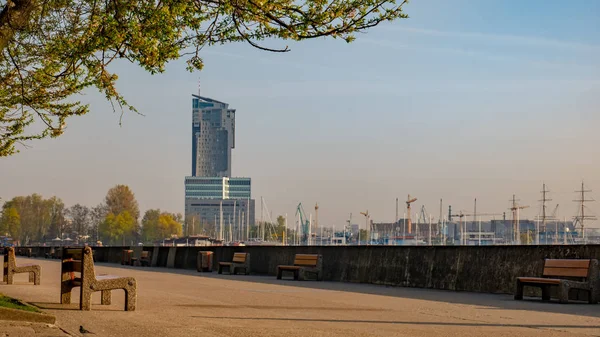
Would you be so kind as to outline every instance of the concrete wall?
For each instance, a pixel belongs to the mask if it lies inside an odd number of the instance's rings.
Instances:
[[[593,258],[600,259],[600,245],[570,245],[566,246],[440,246],[433,247],[421,246],[299,246],[292,247],[270,246],[217,247],[144,247],[144,250],[157,251],[159,255],[154,259],[157,267],[170,267],[188,269],[195,269],[198,251],[214,251],[213,267],[215,271],[218,261],[230,261],[234,252],[249,252],[251,257],[251,273],[275,275],[276,265],[293,263],[294,255],[298,253],[311,253],[323,255],[324,280],[333,281],[367,283],[398,286],[495,293],[513,293],[515,278],[519,276],[537,276],[541,275],[545,258]],[[120,263],[123,247],[94,247],[96,261],[101,262]],[[33,255],[42,257],[49,247],[33,247]],[[172,264],[168,266],[170,259]]]

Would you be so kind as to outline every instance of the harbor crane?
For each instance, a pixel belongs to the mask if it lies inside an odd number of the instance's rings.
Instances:
[[[365,216],[365,224],[366,224],[365,228],[367,232],[367,245],[369,244],[370,238],[369,233],[370,235],[369,225],[369,221],[370,215],[368,210],[365,212],[360,212],[360,214]],[[360,245],[360,228],[359,231],[359,236],[358,240]]]
[[[299,226],[302,234],[302,238],[303,242],[308,243],[309,237],[309,229],[310,223],[309,219],[307,219],[305,212],[303,208],[302,203],[299,203],[297,207],[296,214],[298,218],[299,222]]]
[[[408,233],[411,234],[412,232],[411,212],[411,203],[417,201],[417,198],[411,198],[410,194],[409,194],[406,202],[407,208],[407,219]]]

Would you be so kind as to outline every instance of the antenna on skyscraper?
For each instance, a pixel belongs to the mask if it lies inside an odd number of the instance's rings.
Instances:
[[[201,82],[199,77],[198,82],[198,96],[201,96]]]

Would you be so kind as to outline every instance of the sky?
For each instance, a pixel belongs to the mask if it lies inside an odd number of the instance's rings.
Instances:
[[[380,25],[362,34],[351,45],[340,40],[322,39],[301,42],[267,41],[269,47],[291,47],[290,53],[266,53],[243,43],[207,48],[202,55],[206,66],[201,72],[187,73],[184,60],[171,63],[164,74],[150,75],[131,63],[119,63],[114,69],[120,76],[117,87],[144,116],[126,112],[119,127],[119,116],[99,94],[88,90],[79,98],[91,104],[91,114],[70,119],[65,134],[59,138],[33,142],[18,155],[0,159],[0,197],[4,200],[33,193],[59,196],[68,206],[77,203],[93,206],[101,202],[111,186],[125,183],[132,188],[143,212],[151,207],[173,212],[184,212],[184,177],[191,174],[191,96],[201,88],[201,94],[224,102],[236,110],[236,147],[233,151],[232,176],[250,176],[259,219],[261,196],[273,217],[287,214],[291,224],[299,201],[309,213],[318,201],[320,225],[341,227],[352,213],[352,223],[365,223],[359,212],[368,210],[375,223],[395,220],[396,198],[400,199],[400,218],[408,193],[418,198],[413,211],[423,206],[437,219],[442,198],[444,215],[451,204],[454,211],[471,212],[476,197],[478,212],[508,214],[509,200],[514,193],[523,205],[531,206],[521,212],[521,218],[533,218],[539,213],[542,184],[546,183],[550,191],[549,211],[559,204],[558,217],[571,217],[576,214],[575,193],[583,179],[595,198],[600,200],[600,113],[600,1],[576,1],[538,0],[520,1],[414,0],[404,7],[410,18]],[[600,216],[600,202],[589,203],[590,212]]]

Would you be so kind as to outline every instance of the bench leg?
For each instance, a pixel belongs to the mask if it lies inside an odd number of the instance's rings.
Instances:
[[[559,301],[561,304],[565,304],[568,303],[569,289],[568,284],[565,282],[561,282],[561,283],[559,286]]]
[[[595,290],[593,289],[592,288],[589,292],[589,296],[588,303],[591,304],[597,304],[598,302],[598,298],[596,296]]]
[[[521,282],[517,280],[516,283],[514,298],[516,300],[522,300],[523,298],[523,291],[524,286]]]
[[[112,302],[111,290],[102,290],[101,293],[101,304],[104,305],[110,305]]]
[[[282,270],[283,269],[277,268],[277,277],[275,278],[279,279],[282,279]]]
[[[550,286],[546,285],[541,287],[542,293],[542,301],[550,301],[551,297],[550,288]]]
[[[81,286],[80,299],[80,310],[86,311],[90,311],[91,309],[91,300],[93,292],[84,285]]]
[[[6,276],[6,282],[8,285],[12,285],[13,283],[14,273],[9,271]]]
[[[128,281],[128,286],[124,289],[125,291],[125,311],[135,311],[137,299],[137,284],[135,279],[130,279],[132,280]]]
[[[295,270],[294,273],[294,280],[299,280],[300,278],[300,272],[301,274],[300,270]],[[302,279],[303,281],[303,276]]]
[[[222,274],[222,271],[223,267],[220,263],[218,267],[218,274]]]
[[[60,303],[63,304],[70,304],[71,302],[71,295],[72,287],[67,283],[70,281],[63,281],[61,284],[61,296]]]
[[[237,268],[234,266],[230,266],[230,274],[235,275],[236,275]]]

